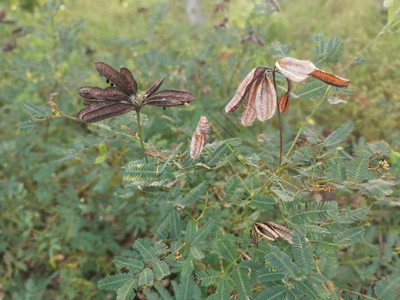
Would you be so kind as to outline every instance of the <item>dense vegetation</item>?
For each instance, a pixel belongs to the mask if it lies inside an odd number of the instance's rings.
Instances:
[[[330,0],[278,1],[280,13],[272,1],[201,1],[200,14],[195,18],[186,12],[186,1],[150,0],[106,1],[8,0],[0,3],[0,42],[3,48],[0,58],[0,138],[0,299],[103,299],[116,296],[120,299],[205,299],[227,299],[231,296],[243,299],[394,299],[400,298],[399,213],[400,143],[398,118],[400,110],[398,87],[400,75],[400,5],[398,0]],[[283,161],[279,168],[280,134],[278,117],[246,127],[240,124],[240,110],[227,115],[224,108],[247,73],[256,66],[273,66],[277,60],[287,56],[312,60],[316,66],[352,80],[347,89],[331,87],[313,78],[293,84],[289,113],[281,116],[283,131]],[[84,106],[78,90],[82,86],[107,86],[94,67],[95,61],[103,61],[116,68],[124,66],[131,70],[143,93],[155,81],[164,77],[164,87],[192,92],[197,97],[191,104],[165,109],[149,106],[141,111],[143,137],[148,151],[144,153],[137,135],[137,124],[134,112],[89,125],[78,121],[75,114]],[[209,139],[198,159],[191,159],[189,153],[190,139],[202,114],[210,121]],[[278,237],[269,239],[264,225],[277,226]],[[286,90],[285,78],[277,76],[278,92],[281,97]]]

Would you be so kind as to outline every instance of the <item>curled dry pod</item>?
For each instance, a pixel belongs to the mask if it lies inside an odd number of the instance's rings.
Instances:
[[[339,87],[347,87],[350,82],[350,80],[342,78],[333,74],[317,69],[309,74],[309,75],[322,81],[328,84]]]
[[[190,148],[190,155],[192,159],[196,159],[199,157],[204,145],[208,140],[209,136],[208,135],[209,128],[210,128],[208,119],[204,116],[203,115],[200,119],[195,132],[194,133],[192,137]]]
[[[291,81],[287,79],[288,87],[288,88],[286,92],[283,96],[279,102],[279,111],[281,114],[285,114],[288,112],[289,108],[289,101],[291,89]]]
[[[154,83],[153,84],[147,91],[146,93],[146,97],[149,97],[155,93],[161,86],[163,82],[164,78],[163,78],[159,80]]]
[[[281,99],[279,103],[279,112],[282,114],[286,114],[288,112],[289,108],[289,94],[290,93],[286,92]]]

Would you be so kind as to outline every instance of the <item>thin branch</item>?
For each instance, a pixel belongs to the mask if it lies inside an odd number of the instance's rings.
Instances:
[[[141,129],[140,116],[140,112],[138,111],[136,111],[136,118],[138,131],[137,129],[137,135],[140,141],[141,146],[144,152],[146,151],[145,144],[144,146],[142,135]]]

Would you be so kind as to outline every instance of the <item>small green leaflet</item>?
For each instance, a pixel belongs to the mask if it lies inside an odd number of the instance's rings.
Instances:
[[[43,120],[49,118],[51,115],[51,108],[47,106],[41,105],[37,105],[30,103],[24,102],[23,105],[24,110],[28,113],[33,120]]]
[[[152,286],[154,282],[154,275],[152,270],[147,268],[148,269],[144,269],[139,275],[139,285],[141,285]]]
[[[205,239],[206,237],[213,228],[214,226],[214,222],[211,218],[210,220],[196,231],[195,228],[195,224],[191,221],[188,222],[188,224],[186,232],[186,238],[185,236],[186,241],[193,245],[195,245]]]
[[[117,290],[117,300],[130,300],[135,298],[136,294],[135,289],[138,287],[136,279],[130,279],[130,280]]]
[[[302,233],[296,230],[293,234],[292,237],[292,250],[293,256],[297,265],[304,270],[308,271],[309,272],[314,270],[314,266],[312,257],[312,253]]]
[[[99,289],[106,290],[116,290],[126,283],[128,280],[132,278],[132,274],[128,273],[123,273],[125,274],[120,274],[109,276],[105,278],[100,280],[97,285]]]
[[[238,299],[245,300],[249,298],[251,299],[252,297],[250,280],[246,273],[246,271],[238,266],[236,266],[233,270],[232,275],[235,287],[239,295]]]
[[[179,238],[181,235],[181,224],[180,217],[179,213],[175,210],[174,210],[170,213],[169,217],[169,221],[171,236],[174,239]]]
[[[122,268],[127,267],[132,274],[135,274],[140,272],[144,265],[143,262],[129,258],[118,256],[114,258],[114,263],[116,267],[121,269]]]
[[[265,256],[265,260],[280,273],[284,275],[285,277],[290,278],[295,278],[302,275],[302,271],[292,260],[287,254],[281,251],[278,247],[274,246],[270,246],[271,252]]]
[[[153,262],[152,267],[153,271],[155,276],[157,280],[161,280],[162,279],[166,276],[170,274],[170,271],[166,262],[162,261],[158,261],[154,263]]]
[[[338,248],[339,246],[339,249],[342,249],[352,245],[359,241],[362,237],[364,233],[365,229],[360,227],[355,227],[357,228],[351,228],[340,232],[333,237],[333,241]]]
[[[349,121],[342,126],[338,129],[332,132],[321,144],[322,146],[329,147],[336,145],[343,141],[352,131],[354,127],[354,126],[353,122]]]

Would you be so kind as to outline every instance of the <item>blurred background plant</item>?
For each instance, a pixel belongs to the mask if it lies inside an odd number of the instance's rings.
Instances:
[[[253,221],[272,221],[315,237],[312,252],[326,279],[313,277],[325,284],[314,294],[331,296],[395,299],[398,286],[398,194],[397,186],[400,170],[400,147],[398,118],[400,106],[398,87],[400,75],[399,1],[331,0],[277,1],[281,12],[269,1],[124,1],[111,0],[81,1],[8,0],[0,2],[0,41],[3,51],[0,57],[1,180],[0,185],[0,299],[79,299],[102,298],[115,293],[96,288],[98,280],[116,272],[112,259],[119,255],[136,260],[141,245],[157,250],[148,259],[157,261],[157,267],[148,264],[129,291],[131,297],[135,285],[141,286],[138,296],[166,298],[165,288],[179,296],[185,284],[193,290],[193,296],[213,294],[216,281],[210,280],[200,292],[191,282],[207,282],[206,272],[222,263],[227,274],[226,285],[250,277],[243,288],[232,291],[242,299],[249,291],[255,296],[268,284],[278,292],[288,290],[266,280],[268,271],[262,271],[262,254],[254,263],[232,264],[231,252],[223,253],[221,247],[234,244],[237,249],[250,249],[248,235]],[[226,117],[223,108],[247,72],[258,65],[273,66],[276,60],[288,55],[302,59],[312,59],[315,64],[352,80],[348,91],[334,93],[309,117],[326,88],[312,81],[294,88],[290,113],[283,118],[287,152],[291,144],[291,137],[303,125],[306,129],[307,147],[298,147],[287,159],[287,172],[271,179],[267,170],[277,168],[277,118],[248,128],[239,126],[239,115]],[[92,71],[94,61],[104,61],[115,67],[127,66],[140,81],[142,91],[162,74],[168,86],[193,92],[197,98],[193,105],[172,110],[152,108],[146,111],[144,138],[162,158],[144,159],[135,135],[136,124],[132,114],[93,125],[82,124],[67,118],[47,104],[50,99],[62,113],[74,117],[80,106],[79,87],[103,81]],[[201,166],[196,166],[188,158],[187,146],[202,114],[210,120],[212,131]],[[308,205],[324,206],[319,216],[310,216],[310,231],[304,230],[305,219],[295,219]],[[261,242],[261,252],[269,253],[269,267],[279,270],[271,256],[291,249],[282,241],[276,250]],[[326,149],[317,144],[339,128],[339,139],[325,141]],[[220,254],[220,261],[203,248],[215,240],[212,250]],[[115,258],[117,267],[127,268],[127,260]],[[325,238],[335,245],[326,250],[320,243]],[[350,173],[344,173],[340,160],[352,166]],[[378,167],[380,158],[390,165],[390,169]],[[138,165],[150,168],[145,179]],[[275,274],[275,280],[292,277],[287,274]],[[158,240],[168,243],[168,247],[152,245]],[[295,234],[300,246],[304,244],[303,236]],[[159,279],[171,272],[168,283]],[[177,255],[175,266],[167,255]],[[327,225],[330,233],[321,231],[321,224]],[[172,228],[169,224],[178,219],[180,225]],[[338,178],[352,183],[340,185]],[[210,236],[212,228],[220,228]]]

